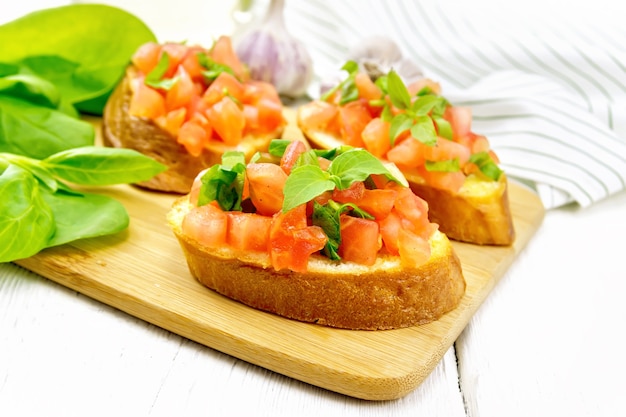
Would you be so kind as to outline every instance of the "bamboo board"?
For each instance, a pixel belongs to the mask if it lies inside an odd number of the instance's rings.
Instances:
[[[370,400],[387,400],[400,398],[412,391],[430,374],[500,278],[541,224],[544,212],[541,202],[533,192],[515,183],[510,183],[509,195],[517,236],[513,247],[482,247],[454,242],[454,246],[463,266],[467,289],[459,307],[436,322],[421,326],[391,331],[348,331],[297,322],[253,309],[219,295],[199,284],[190,274],[178,243],[165,222],[165,215],[175,197],[141,190],[127,185],[97,189],[98,193],[112,196],[123,203],[131,216],[130,228],[120,234],[84,240],[45,250],[34,256],[16,263],[47,278],[141,319],[219,351],[298,380],[353,397]]]

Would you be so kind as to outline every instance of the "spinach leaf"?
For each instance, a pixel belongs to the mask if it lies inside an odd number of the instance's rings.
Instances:
[[[23,99],[37,105],[51,108],[55,108],[59,105],[61,97],[59,92],[55,85],[49,81],[37,76],[28,74],[11,74],[0,79],[0,94],[7,95]]]
[[[87,122],[69,116],[62,112],[9,96],[0,95],[0,152],[8,152],[38,159],[42,159],[58,152],[77,147],[93,145],[95,134],[93,126]]]
[[[43,192],[43,198],[52,211],[56,225],[55,233],[47,243],[46,247],[56,246],[76,240],[118,233],[128,227],[129,217],[123,205],[118,201],[104,195],[92,194],[70,194],[60,191],[55,193]]]
[[[5,63],[18,64],[29,67],[33,73],[41,74],[47,70],[39,63],[28,62],[32,57],[55,56],[55,74],[63,61],[67,65],[56,80],[64,86],[63,91],[80,112],[101,114],[109,94],[123,75],[130,58],[137,48],[142,44],[149,41],[156,41],[156,37],[146,24],[132,14],[116,7],[98,4],[76,4],[41,10],[34,12],[0,26],[0,43],[2,47],[2,59]],[[70,71],[71,65],[77,65]]]
[[[55,221],[52,211],[43,198],[36,179],[26,170],[11,164],[0,175],[0,193],[3,197],[0,201],[0,246],[0,262],[7,262],[32,256],[45,247],[48,241],[55,231]]]

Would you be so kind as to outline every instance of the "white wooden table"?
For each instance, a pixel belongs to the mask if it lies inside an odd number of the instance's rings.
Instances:
[[[626,320],[626,267],[623,238],[626,234],[626,191],[582,211],[572,207],[549,211],[540,230],[497,285],[455,344],[427,380],[408,396],[392,402],[369,402],[346,397],[284,377],[205,347],[120,312],[12,264],[0,264],[0,416],[126,416],[198,416],[203,415],[308,416],[332,415],[353,416],[569,416],[609,417],[626,415],[624,400],[626,357],[623,352],[624,324]]]

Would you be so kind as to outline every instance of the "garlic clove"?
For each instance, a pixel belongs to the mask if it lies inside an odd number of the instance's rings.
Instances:
[[[284,0],[272,0],[266,16],[259,24],[235,39],[235,46],[238,57],[247,65],[250,71],[251,78],[273,84],[280,95],[291,98],[296,98],[304,95],[313,77],[313,66],[311,57],[303,43],[292,36],[286,29],[283,16]]]

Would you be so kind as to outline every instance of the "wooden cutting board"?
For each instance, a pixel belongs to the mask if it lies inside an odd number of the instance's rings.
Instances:
[[[125,205],[132,219],[128,230],[116,235],[84,240],[45,250],[34,256],[15,263],[56,282],[153,324],[217,350],[284,375],[330,390],[362,399],[375,400],[397,399],[411,392],[430,374],[500,278],[541,224],[544,214],[542,203],[533,192],[515,183],[510,183],[510,200],[517,236],[513,247],[482,247],[454,242],[454,247],[461,260],[468,288],[458,308],[437,321],[423,326],[387,331],[355,331],[335,329],[297,322],[253,309],[219,295],[199,284],[190,274],[178,243],[166,224],[165,215],[175,197],[141,190],[127,185],[102,188],[93,191],[116,198]]]

